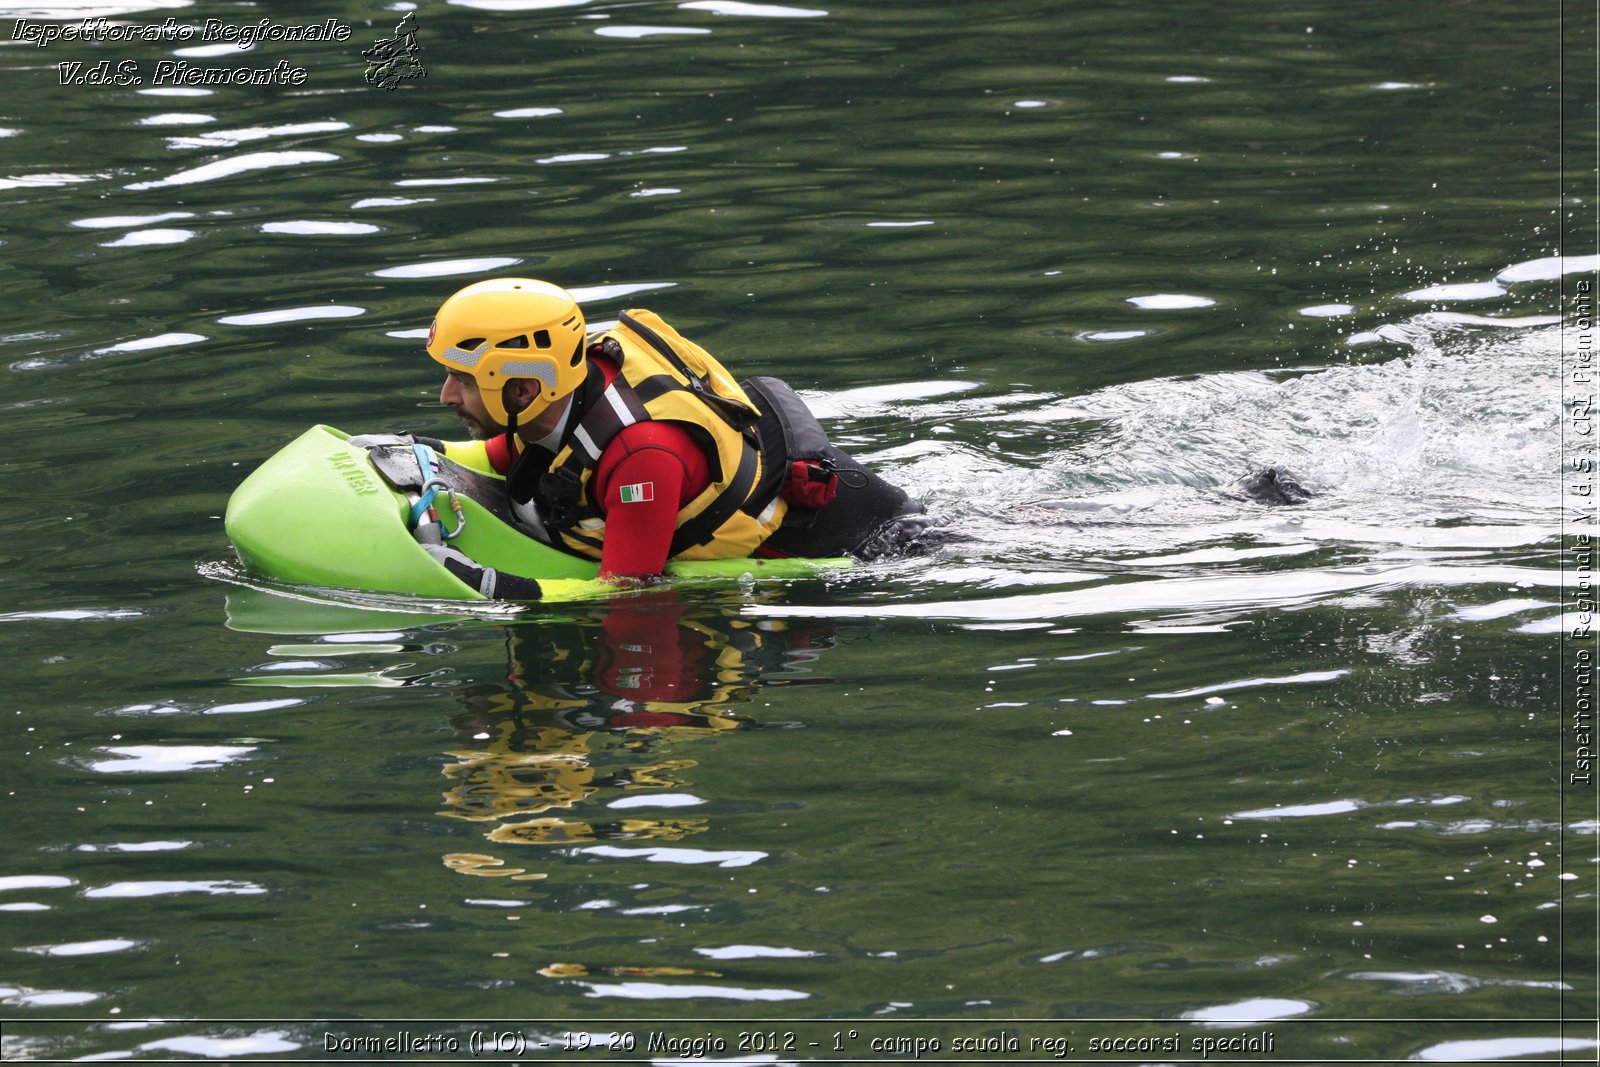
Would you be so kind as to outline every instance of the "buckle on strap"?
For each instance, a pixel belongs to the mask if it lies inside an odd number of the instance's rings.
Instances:
[[[581,475],[569,466],[565,466],[544,473],[539,479],[539,495],[549,507],[548,525],[554,530],[563,530],[573,525],[577,518],[578,503],[582,496],[583,482]]]

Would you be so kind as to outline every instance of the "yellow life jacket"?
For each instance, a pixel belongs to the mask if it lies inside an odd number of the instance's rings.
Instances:
[[[591,496],[592,477],[606,446],[627,426],[652,419],[681,424],[707,452],[711,484],[679,510],[668,558],[690,560],[745,557],[762,544],[782,524],[788,505],[777,494],[783,471],[766,462],[755,428],[759,412],[746,393],[715,358],[646,309],[623,312],[616,327],[590,340],[618,362],[618,374],[566,435],[561,448],[543,471],[512,469],[508,486],[514,498],[525,500],[534,495],[532,481],[537,478],[538,496],[551,508],[547,525],[558,547],[593,559],[601,556],[606,524]]]

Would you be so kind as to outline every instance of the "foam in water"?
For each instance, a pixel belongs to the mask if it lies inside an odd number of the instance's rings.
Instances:
[[[1138,381],[1071,398],[1046,398],[1019,405],[1004,398],[911,411],[916,420],[964,417],[984,422],[995,451],[925,441],[893,458],[906,460],[892,475],[926,498],[932,510],[980,531],[987,558],[1025,558],[1030,566],[1093,555],[1117,557],[1239,541],[1480,549],[1535,544],[1555,535],[1559,519],[1559,406],[1559,329],[1542,320],[1509,324],[1434,313],[1383,331],[1384,338],[1410,350],[1392,360],[1303,372],[1237,372]],[[1304,505],[1273,508],[1252,501],[1236,488],[1239,480],[1270,466],[1286,468],[1315,495]]]

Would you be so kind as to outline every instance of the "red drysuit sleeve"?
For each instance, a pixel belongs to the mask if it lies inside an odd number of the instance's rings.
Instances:
[[[709,465],[703,452],[685,430],[669,423],[649,422],[630,425],[606,448],[596,469],[594,491],[606,524],[600,571],[602,579],[659,576],[667,560],[679,510],[709,485]]]

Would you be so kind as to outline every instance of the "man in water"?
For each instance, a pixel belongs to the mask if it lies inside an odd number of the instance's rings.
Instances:
[[[450,460],[504,477],[511,510],[528,535],[572,553],[600,560],[601,579],[633,585],[657,578],[668,560],[764,556],[873,558],[907,545],[927,524],[917,503],[830,444],[794,391],[775,379],[757,378],[736,385],[721,364],[649,311],[625,311],[615,327],[590,338],[574,296],[555,285],[531,279],[499,278],[471,284],[444,301],[429,332],[428,353],[448,370],[439,399],[462,419],[474,441],[444,445]],[[511,600],[538,595],[534,583],[480,566],[454,548],[425,546],[453,574],[488,596]]]

